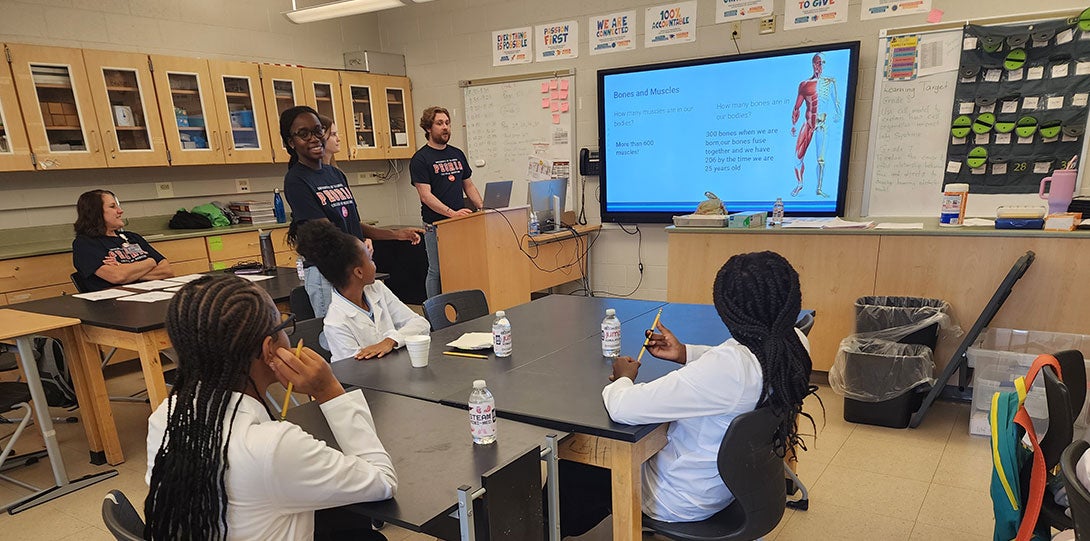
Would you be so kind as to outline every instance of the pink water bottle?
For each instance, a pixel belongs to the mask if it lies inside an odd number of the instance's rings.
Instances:
[[[1051,176],[1045,178],[1041,181],[1039,189],[1039,198],[1048,200],[1049,214],[1062,213],[1066,212],[1073,198],[1077,176],[1077,169],[1061,169],[1053,171]],[[1046,193],[1046,183],[1048,188]]]

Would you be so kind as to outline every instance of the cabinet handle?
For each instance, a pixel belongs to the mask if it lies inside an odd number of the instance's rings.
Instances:
[[[221,151],[222,147],[220,143],[219,137],[219,132],[214,132],[213,130],[212,134],[213,136],[213,140],[215,144],[214,150],[217,151]]]
[[[97,154],[101,152],[101,143],[96,144],[96,130],[92,130],[88,133],[90,133],[90,139],[89,143],[93,146],[93,153]]]
[[[233,138],[227,130],[224,130],[223,135],[225,143],[228,145],[227,151],[232,154],[235,149],[233,142]]]
[[[110,149],[111,159],[116,159],[120,148],[117,148],[117,145],[111,144]],[[114,132],[111,130],[107,130],[105,133],[108,140],[113,141],[110,135]]]
[[[16,275],[7,275],[3,276],[0,276],[0,279],[15,279],[16,277]]]
[[[252,243],[247,243],[247,246],[258,246],[259,244],[260,243],[256,243],[250,242]]]

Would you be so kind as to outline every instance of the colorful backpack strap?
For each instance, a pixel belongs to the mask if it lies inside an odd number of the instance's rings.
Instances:
[[[1014,417],[1014,422],[1024,429],[1033,448],[1029,493],[1021,523],[1018,530],[1017,541],[1029,541],[1033,538],[1043,501],[1047,477],[1044,458],[1030,416],[1022,403]],[[1058,361],[1051,355],[1044,354],[1038,356],[1034,361],[1025,379],[1023,388],[1028,390],[1041,368],[1045,366],[1051,366],[1059,376],[1061,373]],[[1019,389],[1020,396],[1024,390]]]

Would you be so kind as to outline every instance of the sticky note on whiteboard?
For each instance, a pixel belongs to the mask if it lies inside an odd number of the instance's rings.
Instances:
[[[541,89],[541,93],[548,93],[549,91],[549,84],[547,81],[543,81],[545,82],[542,82],[540,87]]]
[[[559,113],[556,113],[552,114],[552,123],[555,124],[559,124],[560,122],[560,115]]]
[[[567,79],[563,79],[559,82],[559,86],[560,90],[568,90],[569,86],[569,82]]]
[[[560,112],[568,112],[569,110],[569,103],[565,101],[560,103]]]
[[[541,107],[544,108],[549,108],[550,106],[550,98],[548,97],[543,97],[541,101]]]

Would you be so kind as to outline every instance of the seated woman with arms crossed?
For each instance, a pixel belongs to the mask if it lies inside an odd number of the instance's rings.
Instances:
[[[405,335],[429,334],[430,326],[426,319],[412,311],[384,283],[375,280],[375,266],[370,257],[370,251],[361,240],[340,230],[328,221],[307,221],[298,226],[293,235],[289,231],[289,241],[306,260],[313,262],[322,276],[333,285],[332,301],[324,318],[324,330],[333,361],[354,357],[359,360],[382,356],[403,345]]]
[[[384,500],[393,497],[398,483],[392,462],[377,435],[367,401],[359,389],[346,393],[323,358],[306,347],[298,357],[291,351],[287,332],[295,319],[282,319],[269,295],[253,283],[232,275],[205,276],[184,286],[168,304],[166,330],[178,354],[178,378],[169,396],[149,417],[145,539],[280,539],[307,540],[316,536],[314,511],[359,502]],[[292,384],[297,392],[314,396],[342,450],[333,449],[290,422],[274,421],[261,396],[271,383]],[[324,532],[320,523],[317,538],[386,539],[370,529],[370,521],[362,521],[357,532]]]
[[[77,201],[77,219],[74,225],[76,236],[72,244],[73,264],[87,290],[96,291],[139,281],[174,277],[170,263],[142,237],[135,233],[123,231],[122,208],[112,192],[105,190],[92,190],[82,194]]]
[[[704,520],[729,505],[734,499],[718,473],[717,455],[727,429],[736,416],[766,405],[784,419],[774,435],[774,447],[780,456],[800,443],[796,415],[811,416],[801,411],[803,399],[817,389],[809,384],[811,364],[806,337],[793,326],[800,312],[801,300],[799,276],[786,259],[772,251],[737,255],[729,259],[718,272],[713,289],[714,306],[733,337],[714,347],[682,344],[662,323],[658,327],[659,333],[650,334],[647,351],[658,358],[679,363],[684,366],[651,382],[635,384],[639,363],[626,355],[614,360],[612,383],[603,389],[604,404],[612,420],[626,424],[669,423],[667,445],[642,466],[642,511],[658,521],[689,522]],[[561,518],[563,535],[581,535],[610,513],[610,476],[607,470],[561,461]],[[571,486],[563,481],[566,477],[583,486]]]

